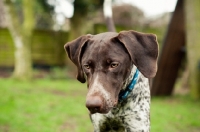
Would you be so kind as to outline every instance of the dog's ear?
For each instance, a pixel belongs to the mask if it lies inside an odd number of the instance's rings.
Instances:
[[[156,35],[152,34],[146,34],[133,31],[123,31],[118,34],[118,36],[114,38],[117,39],[123,44],[130,56],[133,62],[139,70],[145,77],[150,78],[154,77],[156,75],[157,69],[158,48],[158,44],[157,42]]]
[[[65,49],[68,55],[68,56],[73,63],[77,66],[78,74],[77,73],[77,78],[80,82],[85,83],[86,81],[81,65],[81,54],[83,47],[92,35],[88,34],[89,35],[85,35],[78,38],[72,41],[67,43],[64,45],[64,49]]]

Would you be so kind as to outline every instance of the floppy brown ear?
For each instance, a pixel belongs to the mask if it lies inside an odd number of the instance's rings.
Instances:
[[[158,45],[156,37],[156,35],[152,34],[146,34],[133,31],[121,31],[116,38],[124,45],[128,52],[133,62],[139,70],[145,77],[150,78],[155,76],[157,71],[157,67],[158,49]]]
[[[86,82],[83,71],[81,65],[80,61],[81,59],[81,55],[80,57],[82,50],[82,49],[84,45],[88,41],[89,37],[90,39],[92,35],[88,34],[89,35],[85,35],[78,38],[72,41],[67,43],[64,45],[64,49],[65,49],[68,55],[68,56],[73,63],[77,66],[78,74],[77,73],[77,78],[80,82],[84,83]]]

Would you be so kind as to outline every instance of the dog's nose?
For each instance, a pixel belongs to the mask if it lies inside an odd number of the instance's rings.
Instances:
[[[98,112],[100,112],[102,108],[103,103],[101,98],[98,96],[91,96],[93,97],[88,97],[86,101],[86,106],[91,113],[92,114]]]

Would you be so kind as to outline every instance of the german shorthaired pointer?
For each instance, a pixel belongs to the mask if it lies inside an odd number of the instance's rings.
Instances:
[[[88,91],[86,99],[86,107],[90,110],[90,115],[94,128],[95,132],[150,132],[150,92],[148,78],[151,78],[155,76],[157,69],[158,46],[156,36],[152,34],[145,34],[134,31],[123,31],[119,33],[109,32],[93,35],[90,34],[82,36],[66,44],[64,47],[67,52],[69,57],[73,63],[77,66],[78,72],[77,79],[84,84],[87,80]]]

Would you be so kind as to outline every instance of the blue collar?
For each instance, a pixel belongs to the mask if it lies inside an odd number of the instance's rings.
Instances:
[[[127,97],[134,88],[134,87],[137,82],[139,74],[139,70],[137,68],[136,71],[132,80],[128,86],[127,85],[126,89],[120,91],[119,96],[119,101],[121,101],[127,98]]]

